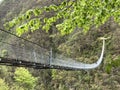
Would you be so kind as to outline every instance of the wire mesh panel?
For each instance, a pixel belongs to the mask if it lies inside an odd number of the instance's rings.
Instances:
[[[4,31],[0,31],[0,35],[2,35],[2,38],[0,40],[0,57],[7,58],[11,58],[13,59],[25,61],[32,62],[45,64],[49,64],[49,51],[46,49],[42,48],[36,44],[34,44],[30,41],[25,40],[27,39],[22,39],[18,37],[17,37],[14,35],[9,34],[9,31],[5,32]]]
[[[51,65],[56,65],[61,67],[65,67],[77,69],[93,69],[97,67],[101,64],[103,57],[105,45],[105,39],[103,39],[103,43],[102,50],[100,57],[97,62],[90,64],[82,63],[75,60],[71,58],[67,58],[62,56],[62,57],[59,55],[55,56],[57,57],[53,59],[51,63]]]
[[[103,45],[101,55],[97,62],[92,64],[81,63],[73,59],[69,58],[67,58],[64,56],[61,57],[61,55],[56,54],[56,58],[53,58],[52,55],[52,51],[49,51],[43,48],[42,48],[37,44],[35,44],[35,43],[19,37],[14,34],[13,34],[8,31],[2,30],[0,33],[0,35],[4,35],[3,36],[0,41],[0,57],[4,58],[8,58],[15,59],[19,61],[25,61],[30,62],[39,63],[43,64],[48,65],[49,68],[51,68],[51,66],[56,66],[72,68],[77,69],[91,69],[95,68],[99,66],[103,58],[104,48],[105,43],[105,39],[103,39]]]

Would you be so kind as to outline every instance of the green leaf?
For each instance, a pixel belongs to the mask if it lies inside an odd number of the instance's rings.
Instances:
[[[37,16],[41,14],[43,12],[39,9],[37,8],[33,10],[34,15]]]
[[[50,25],[48,24],[44,25],[42,28],[44,31],[45,29],[47,33],[50,28]]]
[[[105,71],[108,73],[110,73],[112,68],[113,67],[109,64],[105,67]]]

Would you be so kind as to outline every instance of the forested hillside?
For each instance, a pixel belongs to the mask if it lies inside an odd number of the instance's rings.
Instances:
[[[110,39],[106,40],[105,51],[104,59],[102,63],[98,68],[91,70],[74,70],[68,71],[64,70],[48,69],[34,69],[30,68],[14,67],[10,66],[0,65],[0,90],[119,90],[120,88],[120,25],[117,21],[116,23],[112,15],[106,22],[98,27],[92,26],[85,34],[82,28],[75,28],[75,30],[70,33],[68,33],[64,35],[56,28],[56,24],[62,22],[63,20],[64,19],[59,19],[51,26],[49,31],[45,30],[41,30],[44,28],[40,28],[36,30],[26,32],[20,35],[23,37],[38,44],[49,51],[52,46],[54,54],[54,57],[58,55],[55,53],[63,55],[67,57],[72,58],[78,61],[88,63],[92,63],[96,61],[99,57],[101,52],[102,42],[98,39],[101,37],[110,37]],[[3,1],[0,5],[0,28],[9,29],[3,26],[7,23],[12,20],[16,17],[25,13],[27,10],[37,8],[35,7],[40,8],[45,6],[54,5],[52,4],[59,5],[63,0],[3,0]],[[52,12],[42,12],[44,13],[40,16],[43,20],[44,17],[50,18],[49,17],[53,16],[55,12],[51,11]],[[9,41],[10,40],[14,42],[12,43],[15,43],[14,38],[12,38],[13,40],[6,36],[5,41]],[[15,28],[18,27],[18,26],[14,27],[10,27],[10,29],[14,32],[15,32]],[[5,35],[0,34],[0,39]],[[33,15],[32,20],[34,17]]]

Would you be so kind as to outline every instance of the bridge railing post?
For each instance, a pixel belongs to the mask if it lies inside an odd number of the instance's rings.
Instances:
[[[53,56],[52,53],[52,48],[50,48],[49,60],[49,64],[51,65],[53,57],[52,59]]]
[[[35,63],[39,62],[37,60],[37,56],[35,50],[36,49],[33,49],[33,53],[34,61]]]

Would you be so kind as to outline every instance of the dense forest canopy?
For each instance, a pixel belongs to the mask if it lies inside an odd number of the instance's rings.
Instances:
[[[54,24],[56,24],[57,29],[64,35],[64,34],[68,34],[70,33],[77,28],[82,28],[84,31],[85,32],[89,30],[92,26],[98,27],[103,24],[107,21],[108,21],[110,17],[113,17],[116,22],[120,23],[120,0],[94,0],[96,1],[90,0],[64,0],[64,1],[60,3],[57,5],[53,4],[49,6],[39,7],[39,8],[37,7],[33,9],[31,9],[27,11],[23,14],[16,17],[11,21],[10,21],[4,25],[8,29],[15,27],[16,29],[16,34],[20,36],[22,34],[25,32],[29,32],[27,31],[30,30],[33,32],[34,30],[38,30],[40,28],[47,31],[51,29],[49,28]],[[48,17],[46,17],[42,14],[46,13],[49,13],[50,12],[54,13]],[[62,20],[57,23],[54,23],[58,21],[58,20]]]

